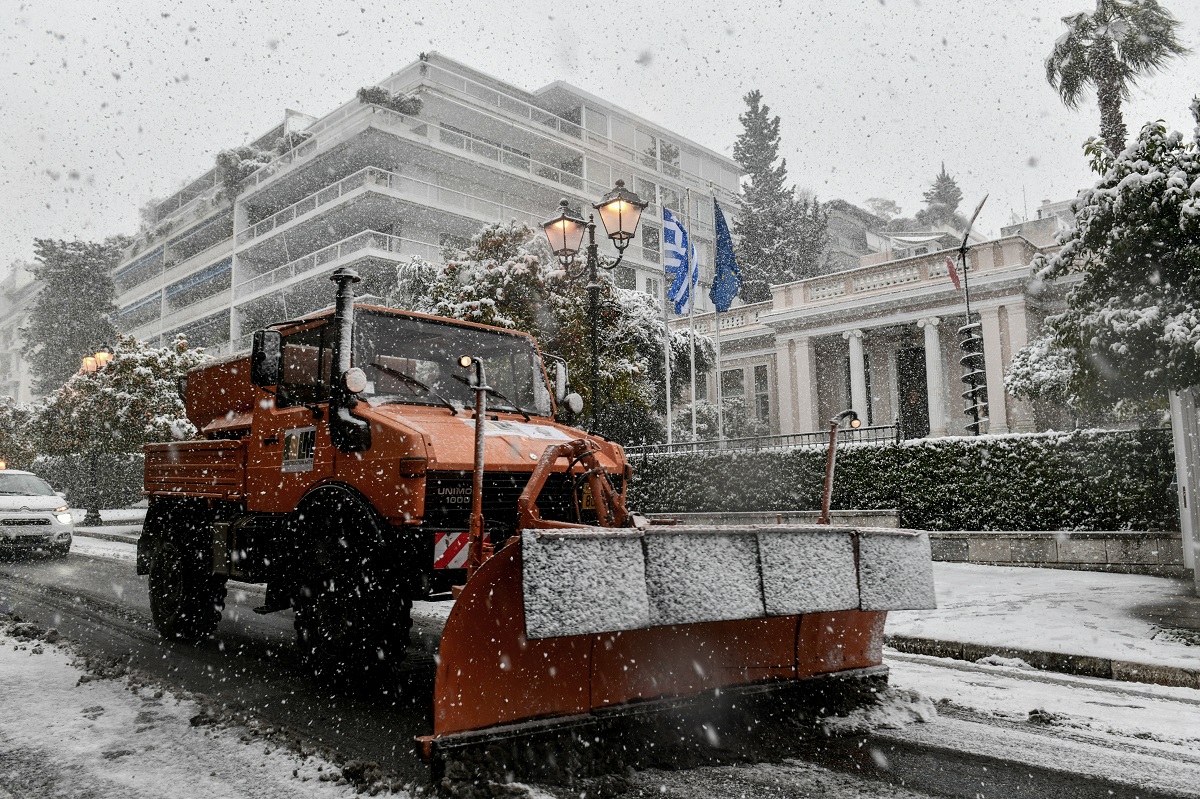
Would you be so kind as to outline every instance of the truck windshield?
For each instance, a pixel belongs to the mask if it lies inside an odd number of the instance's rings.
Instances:
[[[474,406],[474,391],[462,380],[470,378],[473,371],[459,366],[460,356],[469,355],[483,359],[488,384],[506,398],[489,397],[488,408],[498,410],[519,409],[534,415],[549,416],[551,411],[550,397],[540,359],[532,342],[524,336],[460,326],[431,320],[396,317],[361,311],[355,317],[354,364],[366,371],[368,386],[361,396],[369,400],[443,406],[447,402],[469,408]]]

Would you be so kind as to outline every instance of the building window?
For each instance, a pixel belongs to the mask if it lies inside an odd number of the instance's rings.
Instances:
[[[744,376],[743,370],[739,369],[723,370],[721,374],[721,384],[722,400],[734,397],[744,397],[745,393]]]
[[[641,177],[635,177],[635,191],[638,195],[640,199],[653,205],[658,202],[657,193],[657,185],[654,181],[647,180]]]
[[[661,191],[661,205],[666,208],[670,209],[674,214],[681,215],[686,215],[688,210],[684,207],[683,198],[677,190],[664,185],[660,187]]]
[[[768,368],[766,364],[754,366],[754,385],[755,415],[757,419],[764,422],[769,421],[770,411]]]
[[[642,229],[642,245],[643,259],[652,263],[658,263],[660,258],[661,237],[659,228],[655,226],[647,224],[643,224]]]
[[[658,300],[662,298],[661,289],[661,281],[656,277],[647,276],[645,279],[645,293]]]
[[[641,161],[643,165],[658,172],[658,150],[656,137],[640,130],[635,133],[636,143],[636,148],[641,155]]]
[[[661,139],[659,150],[663,173],[672,177],[680,177],[680,150],[678,146]]]
[[[617,268],[614,279],[614,281],[618,288],[629,290],[636,290],[636,272],[634,269],[622,266]]]

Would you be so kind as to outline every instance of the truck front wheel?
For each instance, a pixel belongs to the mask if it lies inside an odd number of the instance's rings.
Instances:
[[[380,545],[380,524],[371,508],[346,492],[329,492],[304,509],[302,526],[313,557],[295,601],[295,625],[301,658],[308,670],[321,682],[338,685],[367,685],[388,690],[396,687],[409,639],[411,600],[404,594],[393,564],[387,563]]]
[[[151,614],[155,626],[165,638],[190,642],[198,642],[208,637],[216,628],[221,618],[226,592],[225,580],[212,574],[206,563],[191,549],[169,538],[162,543],[151,565],[149,584]]]

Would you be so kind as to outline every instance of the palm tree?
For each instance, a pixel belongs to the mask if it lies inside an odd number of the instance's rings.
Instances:
[[[1155,0],[1096,0],[1096,11],[1072,15],[1062,19],[1069,29],[1057,41],[1045,63],[1047,80],[1058,92],[1065,106],[1076,108],[1088,86],[1095,87],[1101,116],[1101,136],[1114,154],[1124,150],[1126,131],[1121,111],[1121,101],[1129,98],[1131,89],[1140,75],[1158,70],[1171,58],[1189,52],[1176,37],[1179,22]]]

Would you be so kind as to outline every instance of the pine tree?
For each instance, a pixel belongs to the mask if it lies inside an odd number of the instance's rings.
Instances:
[[[103,346],[113,344],[117,332],[110,317],[115,313],[113,284],[110,272],[119,261],[124,239],[112,238],[102,243],[40,239],[35,240],[36,265],[30,270],[43,284],[26,326],[23,330],[23,356],[29,363],[34,376],[34,392],[41,394],[50,394],[79,370],[82,358]]]
[[[963,194],[956,182],[947,172],[943,161],[940,173],[935,177],[933,185],[923,195],[927,207],[916,214],[916,222],[925,227],[934,227],[940,225],[950,225],[958,229],[966,228],[966,219],[956,211],[963,198]]]
[[[739,259],[743,274],[742,299],[748,303],[770,299],[770,286],[818,273],[826,238],[826,215],[817,202],[797,198],[794,187],[787,186],[786,159],[778,159],[780,116],[770,116],[770,108],[761,103],[762,93],[756,90],[744,95],[748,110],[739,116],[743,131],[734,146],[734,157],[749,177],[743,185],[743,206],[735,222],[734,232],[740,242]]]

